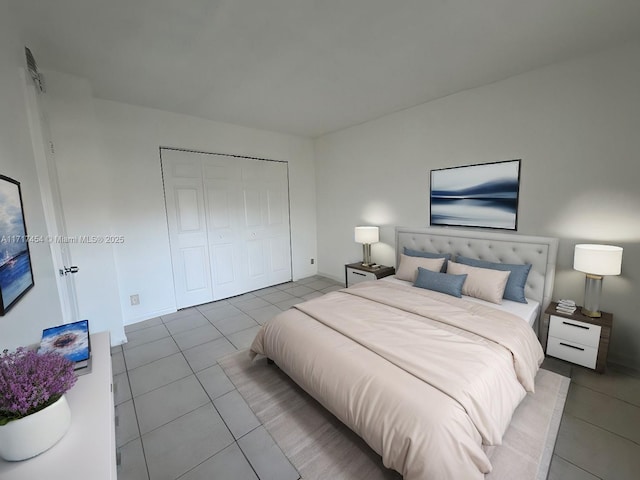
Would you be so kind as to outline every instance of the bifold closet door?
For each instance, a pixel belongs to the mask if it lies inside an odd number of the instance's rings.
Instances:
[[[162,149],[161,152],[165,195],[175,294],[178,309],[209,302],[213,300],[209,259],[207,228],[202,173],[202,163],[190,152]]]
[[[207,287],[199,276],[203,272],[209,275],[209,299],[197,303],[221,299],[291,280],[291,259],[287,163],[281,162],[163,149],[162,157],[165,187],[166,195],[176,295],[180,309],[193,304],[194,295],[188,287],[196,286],[204,291]],[[195,265],[186,265],[181,229],[183,216],[205,220],[205,234],[198,228],[198,251],[207,257],[201,269],[196,271]],[[191,193],[192,202],[175,202],[185,185],[192,186],[181,177],[176,178],[176,173],[193,172],[200,170],[201,198]],[[193,281],[188,278],[193,270],[195,275]],[[193,242],[188,244],[190,249],[194,247]]]
[[[242,168],[244,220],[242,231],[244,242],[243,252],[246,256],[246,286],[249,291],[285,282],[291,280],[291,255],[287,164],[282,162],[262,161],[254,160],[243,164]]]

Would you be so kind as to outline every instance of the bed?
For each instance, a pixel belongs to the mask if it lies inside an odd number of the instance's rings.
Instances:
[[[251,347],[251,354],[268,356],[300,386],[367,442],[382,458],[384,465],[401,473],[406,480],[431,479],[481,479],[492,470],[484,449],[491,445],[499,445],[515,409],[533,385],[543,354],[534,329],[540,324],[540,316],[550,301],[555,271],[557,239],[501,233],[434,228],[422,229],[396,228],[396,249],[398,260],[407,249],[435,254],[448,254],[507,264],[532,264],[523,291],[529,306],[524,319],[511,311],[475,299],[459,298],[397,280],[365,282],[297,305],[266,323],[258,333]]]

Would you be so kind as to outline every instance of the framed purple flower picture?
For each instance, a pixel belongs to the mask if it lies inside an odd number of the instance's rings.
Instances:
[[[33,276],[21,194],[20,183],[4,175],[0,175],[0,315],[4,315],[11,308],[34,286]]]

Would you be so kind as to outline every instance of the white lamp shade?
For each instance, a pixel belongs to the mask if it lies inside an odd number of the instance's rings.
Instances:
[[[379,228],[376,226],[359,226],[355,228],[354,236],[356,243],[367,244],[377,243],[379,240]]]
[[[586,273],[596,275],[619,275],[621,272],[621,263],[623,250],[621,247],[605,245],[589,244],[579,244],[575,246],[574,255],[574,269]]]

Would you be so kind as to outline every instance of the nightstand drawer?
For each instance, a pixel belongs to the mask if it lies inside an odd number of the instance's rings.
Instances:
[[[597,350],[600,340],[601,328],[600,326],[558,316],[550,315],[549,336],[569,341],[569,342],[591,347]]]
[[[357,283],[373,280],[377,280],[377,276],[373,273],[364,271],[356,270],[351,268],[347,268],[347,285],[351,286]]]
[[[554,337],[550,335],[548,339],[547,348],[547,354],[567,361],[593,369],[596,367],[596,364],[598,349],[566,340]]]

